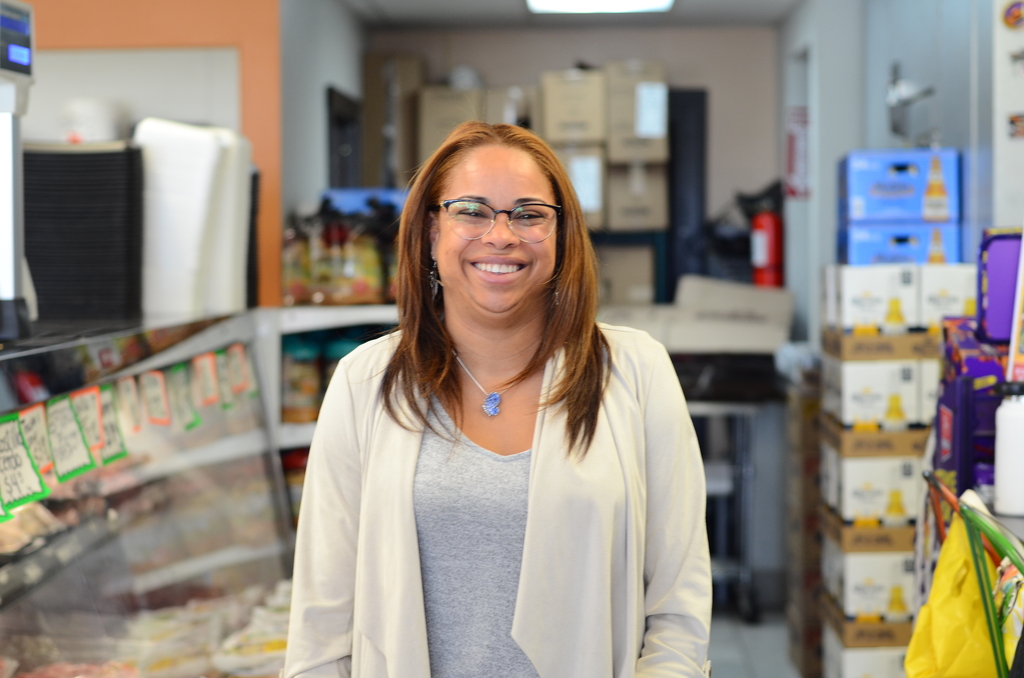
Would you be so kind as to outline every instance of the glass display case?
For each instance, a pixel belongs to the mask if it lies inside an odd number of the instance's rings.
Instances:
[[[206,675],[277,675],[285,648],[293,531],[274,428],[261,384],[279,387],[276,374],[267,379],[260,358],[258,312],[149,331],[123,330],[86,337],[48,336],[0,349],[0,676],[146,676],[172,678]]]

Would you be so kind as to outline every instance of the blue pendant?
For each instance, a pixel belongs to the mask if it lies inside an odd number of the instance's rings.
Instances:
[[[487,395],[483,403],[483,409],[487,416],[494,416],[498,414],[500,410],[499,409],[501,398],[500,394],[496,392],[492,392]]]

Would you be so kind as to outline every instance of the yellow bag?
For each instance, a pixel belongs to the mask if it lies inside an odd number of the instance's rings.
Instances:
[[[982,596],[971,554],[966,528],[960,516],[955,515],[946,539],[941,548],[928,601],[920,610],[904,663],[907,678],[971,678],[997,675],[994,653],[987,626]],[[989,581],[995,581],[995,568],[986,556],[983,562],[989,570]]]

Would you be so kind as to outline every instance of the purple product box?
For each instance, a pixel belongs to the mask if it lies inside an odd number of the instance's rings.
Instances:
[[[992,343],[1009,343],[1012,334],[1013,312],[1021,243],[1021,229],[1017,228],[991,229],[985,232],[979,251],[978,284],[978,328],[977,335],[980,340]]]
[[[1006,347],[980,343],[975,335],[973,318],[950,318],[943,322],[945,337],[943,377],[935,420],[937,444],[934,457],[934,466],[938,476],[959,494],[975,485],[975,465],[980,462],[991,463],[994,453],[995,411],[1003,399],[994,393],[993,386],[1005,380]]]

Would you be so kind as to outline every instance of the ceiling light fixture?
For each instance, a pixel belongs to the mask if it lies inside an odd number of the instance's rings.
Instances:
[[[666,12],[672,7],[674,0],[527,0],[528,9],[534,13],[552,13],[571,14],[596,13]]]

